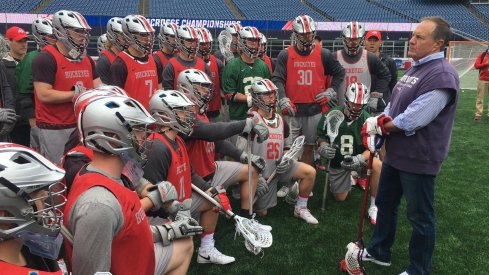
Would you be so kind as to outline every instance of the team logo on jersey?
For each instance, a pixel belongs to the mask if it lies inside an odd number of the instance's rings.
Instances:
[[[90,75],[89,71],[87,70],[75,70],[73,71],[65,71],[64,74],[66,79],[76,78],[89,77]]]

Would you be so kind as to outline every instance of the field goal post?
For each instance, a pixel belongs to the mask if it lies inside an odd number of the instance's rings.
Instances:
[[[460,88],[463,90],[476,90],[478,81],[478,71],[473,66],[479,53],[486,50],[489,46],[489,42],[463,41],[450,41],[447,51],[448,60],[454,67],[457,71],[460,79]]]

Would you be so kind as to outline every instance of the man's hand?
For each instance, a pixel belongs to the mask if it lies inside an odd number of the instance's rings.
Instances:
[[[256,169],[257,167],[258,172],[261,172],[265,167],[265,161],[262,157],[255,155],[252,154],[251,156],[251,160],[252,164]],[[243,152],[240,157],[240,159],[241,163],[246,164],[247,164],[248,159],[248,155],[244,152]]]
[[[1,108],[0,109],[0,123],[11,124],[15,124],[16,120],[17,120],[15,111],[13,109]]]
[[[150,192],[148,192],[147,197],[151,200],[153,204],[153,208],[150,210],[156,211],[160,209],[164,203],[174,200],[178,200],[178,195],[176,190],[172,183],[171,183],[167,181],[162,181],[147,190]]]
[[[260,198],[269,192],[269,187],[265,179],[260,175],[258,181],[256,191],[256,197]]]
[[[289,98],[285,97],[281,99],[280,99],[278,103],[282,111],[282,114],[286,116],[295,116],[297,109],[293,102],[291,102]]]
[[[357,156],[346,155],[341,163],[341,167],[346,170],[355,171],[360,174],[361,174],[363,170],[367,167],[367,163],[365,158],[364,158],[362,154],[355,155]]]
[[[326,143],[325,143],[319,147],[318,150],[319,154],[323,157],[330,160],[334,158],[336,153],[336,149],[333,144],[333,146],[332,146]]]
[[[244,126],[242,134],[250,134],[255,135],[257,136],[257,140],[260,144],[261,143],[267,139],[269,134],[269,130],[267,126],[256,116],[252,117],[250,117],[246,119],[245,128]]]

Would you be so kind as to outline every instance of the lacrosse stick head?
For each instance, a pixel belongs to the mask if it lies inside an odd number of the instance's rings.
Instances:
[[[361,255],[363,246],[357,242],[353,243],[354,242],[350,242],[347,246],[347,251],[345,255],[345,260],[344,258],[347,273],[351,275],[364,275],[365,271],[362,262]]]
[[[283,161],[287,161],[293,159],[298,159],[302,154],[303,144],[304,146],[305,141],[305,137],[306,136],[302,135],[300,136],[299,136],[295,139],[290,147],[290,149],[283,155],[282,160]]]
[[[218,37],[218,42],[221,53],[227,62],[228,61],[235,57],[234,56],[233,52],[231,50],[231,45],[233,37],[232,36],[230,32],[226,29],[222,31],[221,31]]]
[[[241,235],[242,235],[245,240],[245,246],[248,250],[256,255],[261,252],[262,248],[267,248],[271,246],[273,242],[273,238],[271,232],[265,227],[256,221],[239,216],[235,215],[234,218],[236,222],[236,232]]]
[[[336,109],[329,112],[326,117],[326,124],[327,134],[330,140],[330,144],[332,144],[338,134],[339,128],[341,124],[344,120],[344,115],[342,111]]]

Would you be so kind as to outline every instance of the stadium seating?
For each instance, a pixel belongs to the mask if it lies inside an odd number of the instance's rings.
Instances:
[[[225,0],[197,0],[187,1],[173,0],[169,1],[149,0],[149,17],[176,18],[214,19],[237,19],[228,8],[224,1]]]
[[[252,0],[234,0],[234,2],[246,16],[247,19],[256,20],[268,20],[273,18],[275,20],[290,20],[301,14],[307,14],[317,21],[326,21],[326,19],[314,11],[303,4],[298,0],[283,0],[278,2],[275,0],[262,0],[258,1]]]
[[[74,10],[79,12],[84,15],[100,15],[123,16],[130,14],[138,14],[138,9],[139,1],[131,0],[127,1],[115,0],[91,0],[88,4],[86,1],[74,0],[52,0],[46,7],[43,11],[43,13],[53,13],[59,10],[65,9],[68,10]]]
[[[489,4],[476,4],[472,5],[472,6],[486,17],[489,18]]]
[[[462,1],[456,0],[442,0],[444,1],[436,0],[376,0],[381,4],[394,10],[418,20],[426,16],[430,16],[441,15],[448,20],[453,28],[485,40],[489,39],[489,29],[463,5]]]
[[[407,20],[393,13],[391,13],[365,0],[349,0],[347,5],[342,1],[309,0],[309,2],[324,11],[335,19],[335,21],[353,21],[353,20],[361,22],[407,22]]]
[[[22,1],[4,0],[0,0],[0,9],[2,12],[21,13],[29,12],[33,10],[41,1],[41,0]]]

